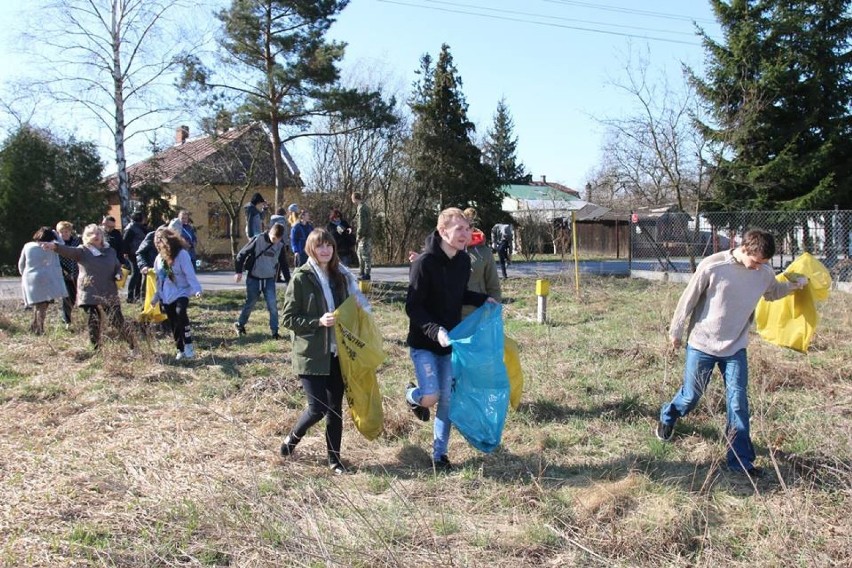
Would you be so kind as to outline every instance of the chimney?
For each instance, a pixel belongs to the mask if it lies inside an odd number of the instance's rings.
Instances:
[[[545,175],[541,175],[541,183],[543,184],[547,184],[546,177]]]
[[[175,145],[180,145],[184,144],[189,137],[189,126],[183,125],[176,129],[175,140]]]

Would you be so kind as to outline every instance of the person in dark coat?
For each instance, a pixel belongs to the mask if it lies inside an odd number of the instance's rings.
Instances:
[[[433,464],[436,469],[447,471],[452,467],[447,454],[451,425],[449,414],[452,380],[451,348],[448,332],[461,321],[462,306],[466,304],[480,306],[487,301],[497,302],[485,294],[468,290],[468,282],[471,272],[471,261],[465,250],[471,236],[470,222],[459,208],[449,208],[440,213],[435,233],[427,241],[426,250],[411,264],[406,305],[409,322],[407,340],[417,379],[417,386],[410,383],[406,391],[406,400],[419,420],[428,421],[430,416],[429,408],[437,405],[433,435]]]
[[[66,328],[70,327],[71,321],[71,315],[76,302],[76,296],[78,272],[78,263],[72,259],[64,257],[60,257],[60,263],[67,292],[67,297],[63,298],[62,317]],[[73,225],[67,221],[59,221],[56,226],[56,231],[59,235],[59,243],[71,247],[78,247],[81,243],[80,237],[74,234]]]
[[[123,235],[124,249],[125,256],[130,264],[131,274],[127,286],[127,299],[128,303],[135,303],[140,297],[142,285],[142,275],[137,259],[136,252],[144,239],[148,232],[145,214],[141,212],[136,212],[131,217],[131,222],[126,228]]]
[[[343,219],[340,209],[334,209],[330,212],[329,219],[326,229],[334,238],[337,246],[338,255],[341,262],[348,267],[352,267],[354,248],[356,243],[353,230],[348,222]]]

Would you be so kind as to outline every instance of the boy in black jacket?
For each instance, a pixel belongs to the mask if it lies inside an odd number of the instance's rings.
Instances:
[[[440,212],[436,232],[426,241],[426,251],[413,262],[410,269],[409,285],[406,302],[406,312],[410,319],[407,339],[419,386],[409,385],[405,398],[419,420],[428,421],[430,415],[429,408],[437,404],[433,438],[433,462],[436,469],[449,470],[451,466],[447,454],[451,423],[448,416],[452,381],[451,348],[447,332],[461,321],[462,304],[480,306],[487,301],[497,302],[486,295],[466,290],[471,269],[470,258],[464,250],[471,236],[470,222],[459,208],[450,208]]]

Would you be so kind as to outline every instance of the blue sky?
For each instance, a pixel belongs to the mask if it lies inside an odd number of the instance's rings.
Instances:
[[[704,55],[694,31],[693,20],[715,35],[716,28],[707,0],[605,0],[600,2],[561,0],[352,0],[332,29],[331,37],[348,43],[344,72],[384,78],[406,95],[423,53],[438,54],[442,43],[448,43],[463,82],[470,116],[482,134],[491,123],[498,100],[504,96],[512,113],[519,142],[519,158],[537,179],[542,175],[580,190],[591,172],[600,161],[603,129],[596,119],[619,116],[629,112],[633,101],[610,84],[621,79],[628,53],[648,53],[654,75],[666,76],[672,85],[680,85],[680,62],[701,70]],[[0,83],[27,70],[27,55],[14,52],[15,39],[23,21],[18,13],[19,0],[0,0],[0,21],[6,23],[0,33]],[[108,143],[110,134],[87,129],[76,135]],[[145,157],[144,148],[131,149],[131,161]],[[310,169],[302,149],[296,156],[303,170]],[[69,116],[64,127],[73,131],[81,121]],[[208,15],[219,2],[209,2],[199,9]]]

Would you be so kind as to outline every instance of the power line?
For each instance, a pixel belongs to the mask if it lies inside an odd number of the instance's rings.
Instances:
[[[715,23],[714,20],[703,18],[695,18],[690,16],[684,15],[627,8],[596,3],[583,2],[571,0],[540,0],[543,2],[554,4],[576,6],[605,11],[646,16],[651,17],[692,22]]]
[[[503,16],[477,12],[429,6],[404,2],[397,0],[376,0],[379,2],[448,13],[453,13],[474,16],[485,18],[531,24],[594,33],[639,39],[650,41],[658,41],[699,47],[700,43],[650,36],[625,33],[607,30],[585,27],[567,25],[556,23]]]
[[[616,28],[633,29],[647,32],[664,33],[694,37],[694,32],[686,32],[663,29],[650,28],[639,26],[616,24],[605,22],[569,18],[558,16],[533,13],[479,6],[439,0],[421,0],[434,4],[440,4],[462,8],[468,8],[493,12],[539,18],[547,20],[555,20],[567,22],[575,22],[585,24],[608,26]]]

